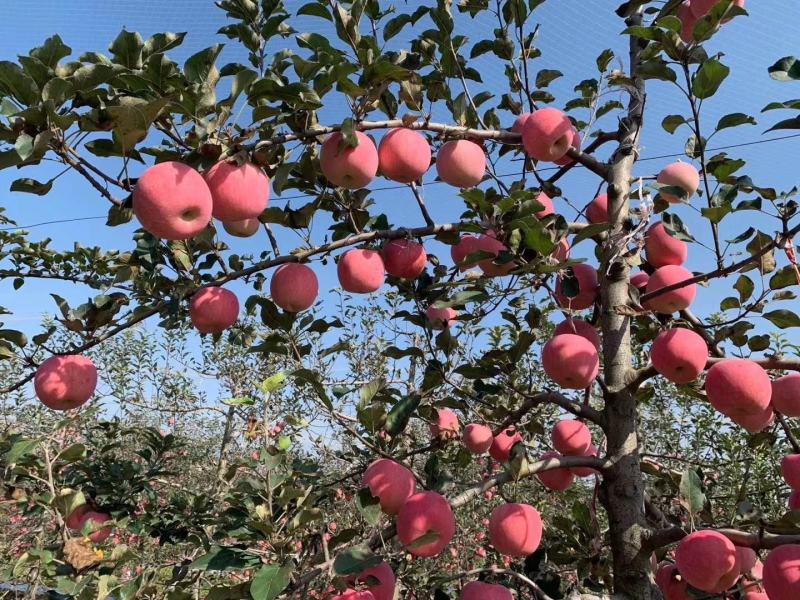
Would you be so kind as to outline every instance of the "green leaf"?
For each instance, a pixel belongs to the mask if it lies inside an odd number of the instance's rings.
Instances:
[[[8,341],[21,348],[26,346],[28,342],[26,335],[22,332],[17,330],[7,329],[0,329],[0,338]]]
[[[420,394],[411,394],[404,397],[400,400],[392,407],[387,416],[384,425],[384,430],[392,436],[396,436],[404,431],[410,419],[416,412],[421,402],[422,398]]]
[[[76,443],[63,450],[59,453],[58,458],[66,462],[75,462],[84,458],[87,453],[87,449],[85,445],[80,443]]]
[[[372,526],[377,526],[380,522],[382,513],[378,497],[373,496],[368,488],[361,488],[356,495],[356,508],[368,524]]]
[[[234,398],[222,400],[222,404],[229,406],[250,406],[255,404],[255,400],[251,397],[237,397],[239,398]]]
[[[724,116],[720,119],[716,127],[716,132],[727,128],[735,127],[746,124],[757,125],[756,120],[751,116],[744,113],[732,113]]]
[[[679,487],[681,498],[690,512],[695,515],[704,508],[706,501],[706,497],[704,493],[701,479],[696,470],[692,469],[687,469],[681,476]]]
[[[264,566],[256,573],[251,582],[250,589],[250,595],[253,600],[273,600],[279,596],[286,588],[289,585],[294,567],[288,563],[282,566],[274,565]]]
[[[797,117],[789,119],[783,120],[774,125],[765,131],[767,132],[777,130],[800,129],[800,117]]]
[[[771,311],[764,314],[763,317],[770,321],[776,326],[781,329],[796,327],[800,327],[800,317],[795,313],[786,309],[780,309]]]
[[[187,34],[186,32],[172,33],[174,32],[166,32],[162,33],[157,33],[150,37],[145,43],[143,49],[143,56],[148,57],[154,54],[159,54],[164,53],[182,44],[184,39]]]
[[[702,99],[706,99],[712,97],[717,91],[722,83],[729,74],[731,69],[715,59],[709,59],[704,61],[693,77],[692,86],[692,91],[697,98]]]
[[[325,6],[317,2],[310,2],[300,8],[297,12],[297,16],[303,15],[320,17],[333,22],[333,18]]]
[[[249,566],[255,557],[249,557],[241,551],[226,547],[212,546],[208,553],[197,558],[192,563],[188,565],[188,570],[217,571],[235,571],[243,569]]]
[[[260,388],[263,393],[268,394],[278,390],[284,386],[286,382],[287,376],[286,372],[281,371],[267,378],[261,383]]]
[[[72,53],[72,49],[64,43],[58,34],[46,39],[42,46],[35,48],[30,51],[30,55],[38,60],[45,65],[51,68],[55,68],[58,64],[60,60],[68,56]]]
[[[16,64],[9,61],[0,61],[0,92],[4,91],[15,99],[24,106],[28,106],[38,103],[39,93],[35,81],[29,76]]]
[[[768,68],[768,72],[773,79],[780,81],[790,81],[800,79],[800,62],[796,57],[788,56],[781,59]]]
[[[786,266],[779,270],[770,278],[769,285],[770,289],[776,290],[798,285],[797,275],[794,267],[790,266]]]
[[[669,133],[672,134],[676,131],[679,126],[687,123],[686,119],[681,115],[673,114],[665,117],[662,121],[662,128]]]
[[[755,288],[754,283],[747,275],[740,275],[735,284],[734,287],[739,294],[740,303],[746,302],[752,295]]]
[[[546,87],[553,81],[563,76],[563,74],[561,71],[548,69],[543,69],[538,72],[535,81],[536,87],[541,88]]]
[[[159,115],[164,107],[169,103],[169,99],[163,97],[152,101],[134,97],[125,96],[120,99],[118,106],[109,106],[106,110],[113,124],[113,139],[126,155],[132,151],[137,143],[144,140],[152,124]]]
[[[4,454],[4,462],[10,464],[14,464],[22,457],[33,452],[39,444],[40,440],[30,439],[22,439],[15,442],[8,451]]]
[[[661,219],[668,234],[676,239],[687,242],[694,242],[696,241],[680,218],[674,214],[665,212],[662,215]]]
[[[336,574],[340,576],[355,575],[359,574],[365,570],[380,563],[382,559],[367,548],[361,547],[355,547],[338,554],[334,561],[333,567]]]
[[[603,73],[607,70],[608,66],[614,57],[614,52],[610,49],[606,49],[596,58],[596,64],[599,72]]]
[[[21,178],[13,181],[10,187],[10,191],[15,192],[23,192],[42,196],[48,194],[52,188],[53,183],[52,179],[43,183],[31,178]]]
[[[129,32],[123,29],[109,47],[115,62],[133,70],[142,69],[142,59],[144,44],[142,37],[138,32]]]

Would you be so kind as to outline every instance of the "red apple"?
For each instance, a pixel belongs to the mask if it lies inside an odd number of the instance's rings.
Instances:
[[[500,462],[505,462],[509,460],[512,448],[518,443],[524,442],[521,435],[513,426],[507,428],[496,436],[494,438],[489,451],[491,457]]]
[[[536,476],[545,487],[553,491],[563,491],[569,488],[573,484],[575,476],[571,469],[561,468],[557,468],[539,472]],[[559,452],[545,452],[541,457],[541,461],[553,458],[561,458]]]
[[[460,434],[461,429],[457,415],[452,410],[445,408],[437,409],[436,421],[430,424],[430,431],[432,436],[436,438],[441,437],[441,438],[454,439]]]
[[[348,189],[358,189],[363,188],[373,180],[377,172],[379,163],[378,152],[371,138],[362,132],[355,132],[358,144],[353,148],[346,144],[343,134],[339,132],[332,133],[322,145],[320,153],[320,167],[325,178],[336,186]]]
[[[356,583],[366,585],[369,592],[371,592],[375,600],[393,600],[396,583],[396,577],[390,565],[385,562],[381,562],[380,564],[366,569],[357,576],[354,581]],[[371,585],[369,583],[371,579],[377,580],[378,583]]]
[[[261,168],[252,163],[245,163],[241,166],[221,160],[204,173],[204,178],[211,193],[213,204],[212,215],[222,221],[238,221],[257,218],[264,210],[268,204],[270,192],[269,187],[269,179]]]
[[[722,361],[713,365],[708,371],[706,378],[706,393],[709,401],[715,409],[738,423],[742,418],[757,417],[770,410],[771,386],[769,375],[761,366],[751,360],[734,358]]]
[[[396,523],[398,539],[408,552],[415,556],[424,557],[430,557],[438,555],[449,543],[455,534],[456,526],[452,508],[444,496],[435,492],[428,491],[418,493],[412,496],[403,505],[398,514]]]
[[[478,581],[473,581],[466,584],[462,589],[460,596],[460,600],[514,600],[510,590],[501,585],[490,584]]]
[[[726,590],[733,585],[740,575],[737,552],[735,547],[730,540],[718,532],[709,530],[695,531],[683,539],[678,545],[675,553],[676,565],[681,576],[685,580],[692,586],[702,591],[717,594]]]
[[[201,289],[192,296],[189,309],[191,324],[202,334],[214,333],[220,333],[232,326],[237,321],[239,310],[239,303],[235,294],[221,287],[206,287]]]
[[[470,263],[467,259],[467,257],[480,251],[480,243],[477,237],[470,235],[463,235],[460,239],[460,241],[451,247],[451,257],[454,263],[462,272],[477,264],[477,262]]]
[[[496,258],[489,258],[479,261],[478,265],[485,275],[492,277],[504,276],[514,269],[516,265],[514,261],[498,264],[494,262],[501,252],[509,251],[507,246],[496,238],[493,234],[485,234],[478,237],[478,250],[487,253],[491,254]]]
[[[576,149],[576,150],[580,151],[582,143],[582,139],[580,133],[573,126],[572,133],[571,147]],[[574,164],[575,161],[566,154],[563,157],[553,162],[558,165],[561,166],[568,166]]]
[[[363,474],[362,485],[368,488],[373,497],[378,498],[383,512],[390,515],[396,515],[402,506],[414,493],[416,489],[416,481],[412,472],[400,463],[383,458],[372,462]]]
[[[653,365],[657,372],[672,382],[679,384],[685,384],[696,380],[704,369],[708,359],[708,347],[702,336],[686,328],[673,328],[660,333],[654,341],[651,350],[651,357]]]
[[[353,293],[370,293],[379,289],[383,285],[385,269],[381,256],[378,252],[367,249],[351,249],[341,256],[338,264],[337,271],[341,287],[346,291]]]
[[[585,214],[588,221],[593,224],[605,223],[609,222],[608,205],[608,199],[607,194],[601,194],[594,198],[587,206],[585,210]]]
[[[662,563],[658,568],[655,578],[656,585],[658,586],[664,596],[664,600],[692,600],[687,588],[687,584],[679,575],[677,567],[673,564],[669,563]]]
[[[551,107],[536,110],[526,121],[521,134],[525,151],[533,158],[538,161],[554,162],[564,157],[573,141],[573,125],[567,116],[561,111]]]
[[[97,371],[93,362],[88,358],[81,355],[59,355],[52,356],[41,363],[37,369],[34,379],[34,390],[39,400],[47,407],[54,410],[69,410],[79,407],[89,400],[95,391],[97,380]]]
[[[443,144],[438,153],[436,164],[437,172],[441,180],[453,186],[460,188],[470,188],[479,184],[485,175],[486,165],[486,156],[482,147],[472,141],[461,139],[463,140],[452,140]]]
[[[578,284],[578,295],[573,297],[568,296],[562,292],[562,276],[559,276],[556,283],[555,294],[560,306],[576,310],[583,310],[593,306],[598,294],[598,275],[596,269],[590,265],[583,263],[572,265],[571,269]]]
[[[645,248],[647,260],[653,267],[658,268],[667,265],[682,265],[688,257],[688,245],[684,242],[670,235],[664,226],[663,223],[659,222],[650,227],[645,236]]]
[[[568,317],[557,326],[554,331],[554,335],[569,334],[578,335],[585,338],[591,342],[599,352],[601,345],[601,340],[598,331],[594,326],[582,319]]]
[[[562,388],[569,389],[584,389],[590,386],[597,376],[599,369],[599,357],[596,347],[587,339],[578,335],[570,334],[562,334],[554,337],[545,344],[542,351],[542,367],[549,377]]]
[[[661,294],[647,301],[645,308],[664,314],[671,314],[688,308],[692,303],[696,295],[696,284],[692,283]],[[658,269],[650,276],[646,290],[647,295],[666,287],[685,281],[693,277],[692,273],[683,267],[676,265],[668,265]]]
[[[259,229],[261,224],[257,218],[252,218],[236,221],[223,221],[223,229],[229,234],[236,237],[245,238],[253,236]]]
[[[800,597],[800,544],[787,544],[779,546],[770,552],[764,563],[763,580],[763,586],[769,600],[795,600]]]
[[[772,388],[771,401],[775,410],[789,417],[800,417],[800,373],[791,373],[772,381]]]
[[[381,252],[386,272],[392,276],[405,279],[416,279],[424,271],[427,259],[427,255],[423,246],[415,241],[407,239],[394,239],[384,245]]]
[[[478,455],[483,454],[489,450],[492,445],[494,439],[492,431],[487,425],[473,423],[466,426],[462,438],[465,446],[470,453]]]
[[[443,330],[452,327],[456,322],[457,312],[451,307],[441,308],[437,308],[433,306],[429,306],[426,310],[426,319],[431,329],[438,330]]]
[[[277,268],[273,275],[270,285],[270,294],[274,303],[287,312],[296,313],[306,310],[313,305],[318,295],[319,287],[317,276],[311,268],[304,264],[298,263],[286,263]]]
[[[657,178],[658,183],[668,186],[681,188],[686,192],[687,196],[685,200],[677,196],[671,194],[659,192],[662,197],[670,203],[688,202],[691,197],[695,194],[700,184],[700,179],[699,174],[696,168],[689,164],[678,161],[667,166],[660,172]]]
[[[392,130],[383,137],[379,145],[378,151],[380,171],[383,176],[391,180],[407,184],[419,180],[427,171],[431,163],[431,150],[426,138],[418,132],[407,128],[398,128]]]
[[[496,507],[493,511],[490,518],[489,531],[490,540],[495,549],[502,554],[514,557],[523,557],[532,554],[539,546],[542,536],[542,522],[539,512],[533,507],[527,504],[509,503]]]
[[[552,440],[555,450],[564,455],[579,456],[584,455],[592,445],[591,432],[585,424],[575,419],[565,419],[556,424],[552,432]]]

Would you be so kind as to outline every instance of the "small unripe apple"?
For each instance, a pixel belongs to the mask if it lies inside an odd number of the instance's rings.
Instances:
[[[353,293],[370,293],[379,289],[383,285],[385,269],[383,259],[378,252],[367,249],[351,249],[341,256],[337,268],[337,272],[341,287],[346,291]]]
[[[270,285],[270,294],[274,303],[287,312],[296,313],[306,310],[313,305],[318,295],[319,287],[317,276],[311,268],[304,264],[298,263],[286,263],[277,268],[273,275]]]
[[[239,310],[239,303],[235,294],[221,287],[207,287],[201,289],[192,296],[189,309],[190,317],[193,326],[201,333],[206,334],[211,333],[215,334],[220,333],[232,326],[237,321]]]
[[[769,600],[795,600],[800,597],[800,544],[787,544],[779,546],[771,551],[764,562],[763,579],[763,586]]]
[[[378,498],[382,511],[387,514],[396,515],[402,506],[414,493],[416,489],[416,481],[412,472],[402,464],[388,459],[383,458],[372,462],[363,474],[362,485],[368,488],[373,497]]]
[[[736,548],[730,540],[718,532],[709,530],[695,531],[680,541],[675,552],[676,565],[681,576],[692,586],[702,591],[717,594],[727,590],[739,577],[739,568]]]
[[[800,417],[800,373],[791,373],[772,381],[772,390],[771,401],[775,410],[789,417]]]
[[[477,264],[477,262],[468,262],[467,257],[480,251],[480,243],[477,237],[470,235],[463,235],[457,244],[451,246],[451,257],[454,263],[462,272]]]
[[[382,137],[378,150],[380,172],[385,177],[391,180],[407,184],[419,180],[427,171],[431,163],[431,150],[426,138],[417,131],[405,128],[395,128]]]
[[[608,207],[608,199],[607,194],[601,194],[594,198],[587,206],[585,210],[585,214],[588,221],[593,224],[605,223],[609,222]]]
[[[495,436],[490,447],[489,452],[491,457],[500,462],[505,462],[509,460],[512,448],[518,443],[524,442],[521,434],[513,426],[507,428],[499,434]]]
[[[577,296],[571,297],[562,292],[562,276],[559,276],[556,283],[555,294],[560,306],[577,310],[583,310],[593,306],[598,294],[598,275],[596,269],[590,265],[583,263],[572,265],[572,271],[578,284],[578,292]]]
[[[645,248],[647,260],[655,269],[667,265],[682,265],[688,257],[688,245],[684,242],[670,235],[667,231],[662,221],[651,226],[648,230],[645,237]]]
[[[536,110],[526,121],[521,134],[525,150],[534,160],[553,162],[563,158],[572,143],[573,137],[573,125],[567,116],[561,111],[551,107]]]
[[[587,339],[599,350],[601,345],[600,335],[595,327],[586,321],[581,319],[568,317],[557,326],[554,331],[554,335],[569,334],[578,335]]]
[[[664,314],[671,314],[687,308],[692,304],[696,295],[696,284],[692,283],[661,294],[647,301],[645,308]],[[649,278],[646,290],[648,294],[669,286],[683,282],[693,277],[692,273],[683,267],[676,265],[666,265],[656,270]]]
[[[193,168],[175,161],[167,161],[148,168],[138,180],[133,192],[133,211],[143,228],[154,236],[169,240],[184,240],[195,236],[205,229],[211,220],[213,204],[211,193],[203,177]]]
[[[37,369],[34,379],[34,388],[37,398],[47,407],[54,410],[69,410],[79,407],[89,400],[95,391],[97,380],[97,371],[93,362],[87,357],[80,355],[59,355],[52,356],[41,363]]]
[[[592,443],[591,432],[585,424],[575,419],[565,419],[556,424],[552,432],[552,440],[555,450],[564,455],[578,456],[583,455],[588,451]]]
[[[491,428],[481,424],[473,423],[466,426],[462,438],[465,446],[470,453],[478,455],[483,454],[489,450],[492,445],[494,437]]]
[[[358,143],[355,147],[347,146],[342,132],[334,132],[322,144],[320,154],[320,167],[327,180],[339,187],[350,189],[360,189],[369,184],[376,176],[379,163],[378,152],[371,138],[362,132],[355,132]]]
[[[517,557],[523,557],[532,554],[539,546],[542,536],[542,522],[539,512],[533,507],[527,504],[509,503],[496,507],[493,511],[490,518],[489,531],[490,540],[495,549],[502,554]]]
[[[683,189],[686,193],[686,203],[696,192],[700,183],[700,178],[697,169],[690,164],[678,161],[667,166],[660,172],[657,178],[657,182],[664,185]],[[685,202],[680,197],[667,193],[658,192],[662,197],[670,203],[676,203]]]
[[[238,221],[257,218],[264,210],[268,204],[270,192],[269,187],[269,179],[262,169],[254,164],[249,162],[240,166],[224,161],[215,163],[203,176],[211,193],[213,204],[212,215],[222,221]]]
[[[679,384],[685,384],[697,379],[704,369],[708,359],[708,348],[704,339],[697,333],[685,328],[673,328],[660,333],[654,341],[651,350],[651,359],[657,372],[672,382]]]
[[[554,337],[545,344],[542,350],[542,366],[547,375],[559,386],[566,389],[584,389],[590,386],[598,374],[599,368],[599,359],[597,348],[587,339],[578,335],[570,334],[562,334]]]
[[[574,482],[575,476],[571,469],[561,468],[557,468],[539,472],[536,476],[545,487],[553,491],[564,491],[570,487]],[[541,461],[553,458],[561,458],[559,452],[545,452],[541,457]]]
[[[245,238],[253,236],[260,229],[260,221],[256,218],[233,221],[223,221],[223,229],[229,234],[236,237]]]
[[[436,163],[437,172],[441,180],[453,186],[460,188],[470,188],[479,184],[485,175],[486,167],[486,156],[482,147],[472,141],[471,140],[452,140],[443,144],[438,153]]]
[[[433,306],[429,306],[426,310],[426,319],[431,329],[438,330],[443,330],[451,327],[456,324],[457,311],[451,307],[441,308],[437,308]]]
[[[417,278],[424,271],[427,259],[427,255],[423,246],[415,241],[407,239],[395,239],[387,242],[383,247],[381,251],[386,273],[395,277],[412,280]]]
[[[396,522],[398,539],[408,552],[415,556],[424,557],[430,557],[438,555],[449,543],[455,534],[456,526],[452,508],[445,497],[435,492],[428,491],[415,494],[404,503],[398,514]]]

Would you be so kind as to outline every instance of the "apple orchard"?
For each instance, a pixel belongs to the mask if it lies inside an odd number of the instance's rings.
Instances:
[[[800,596],[800,358],[782,330],[800,326],[793,308],[800,277],[792,238],[800,229],[793,191],[781,192],[746,175],[747,163],[710,144],[717,132],[756,124],[747,113],[727,113],[714,129],[702,110],[726,102],[727,57],[705,51],[709,41],[724,45],[730,22],[749,18],[744,0],[604,1],[618,21],[625,52],[604,50],[572,99],[551,96],[548,85],[567,73],[537,67],[540,0],[337,1],[219,0],[228,24],[220,30],[249,62],[220,64],[220,43],[191,55],[182,66],[169,57],[184,44],[184,33],[140,34],[123,30],[107,50],[77,56],[57,34],[16,61],[0,61],[0,168],[20,171],[10,191],[45,196],[70,172],[86,187],[80,193],[108,206],[107,228],[133,225],[132,239],[118,235],[118,250],[79,246],[58,250],[0,214],[0,275],[4,294],[25,294],[35,278],[92,298],[77,306],[54,292],[57,313],[32,334],[0,328],[1,433],[0,580],[32,598],[53,589],[76,598],[300,598],[360,600],[659,599],[797,600]],[[648,89],[655,84],[684,108],[660,123],[670,135],[688,135],[684,157],[644,162],[640,142],[648,120]],[[768,71],[777,86],[798,87],[800,61],[776,56]],[[435,222],[430,205],[446,185],[460,203],[450,222]],[[481,57],[507,76],[508,89],[486,89],[472,61]],[[469,40],[458,28],[486,12],[497,26],[487,39]],[[373,194],[386,185],[405,220],[393,224]],[[598,193],[580,200],[567,190],[576,174],[590,178]],[[696,310],[711,290],[728,290],[718,310]],[[213,378],[223,400],[206,401],[199,377]],[[796,100],[769,104],[764,112],[800,109]],[[774,130],[800,128],[797,117],[771,123]],[[330,35],[297,30],[312,18]],[[348,115],[337,122],[324,121],[331,105]],[[281,198],[289,191],[303,195],[304,205]]]

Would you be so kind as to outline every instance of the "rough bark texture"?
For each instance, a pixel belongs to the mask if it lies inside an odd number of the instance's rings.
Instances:
[[[642,125],[645,97],[644,82],[636,76],[642,47],[640,40],[631,36],[630,55],[630,73],[634,81],[630,94],[627,117],[620,122],[620,144],[613,157],[608,178],[609,216],[611,228],[603,247],[600,277],[601,286],[604,377],[607,389],[605,396],[605,419],[608,454],[613,463],[603,480],[600,497],[608,516],[610,540],[613,560],[614,592],[621,597],[639,600],[660,600],[662,596],[654,584],[648,554],[642,550],[647,533],[644,504],[644,483],[640,466],[638,428],[638,410],[635,397],[628,385],[633,375],[630,335],[630,317],[620,314],[616,309],[629,303],[628,281],[630,268],[624,259],[625,239],[625,222],[628,217],[631,174],[638,155],[640,132]],[[628,17],[628,25],[641,23],[641,14]]]

